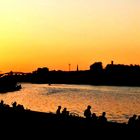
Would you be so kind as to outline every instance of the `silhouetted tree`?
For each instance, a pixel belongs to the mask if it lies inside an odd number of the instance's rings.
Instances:
[[[32,77],[33,75],[33,82],[42,83],[46,83],[48,81],[49,69],[46,67],[42,67],[44,68],[38,68],[35,72],[34,70]]]
[[[103,69],[102,62],[96,62],[90,66],[90,70],[96,72],[94,73],[99,73],[103,71]]]
[[[42,67],[44,68],[38,68],[35,72],[36,74],[41,75],[46,75],[49,71],[50,70],[46,67]]]

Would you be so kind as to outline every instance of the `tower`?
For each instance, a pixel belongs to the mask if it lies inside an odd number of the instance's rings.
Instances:
[[[79,66],[77,64],[77,71],[79,71]]]
[[[69,64],[69,73],[71,70],[71,64]]]
[[[114,61],[111,61],[111,65],[115,64],[114,63]]]

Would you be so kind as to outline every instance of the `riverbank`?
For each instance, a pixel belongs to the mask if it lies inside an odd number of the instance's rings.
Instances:
[[[84,118],[84,117],[77,116],[73,114],[65,115],[62,114],[58,115],[54,113],[51,113],[39,112],[26,109],[21,105],[17,105],[15,101],[12,105],[12,107],[8,107],[10,106],[2,103],[4,102],[1,101],[0,106],[0,119],[1,129],[6,128],[13,128],[13,130],[21,129],[32,130],[36,130],[40,131],[47,130],[59,131],[61,130],[65,131],[66,130],[71,131],[78,130],[82,131],[99,130],[106,130],[104,129],[114,130],[118,129],[118,130],[136,129],[140,127],[140,126],[136,127],[130,126],[129,127],[127,123],[109,122],[111,121],[101,122],[100,122],[97,120]]]
[[[62,106],[62,109],[67,106],[68,111],[76,113],[80,115],[81,116],[83,116],[83,112],[87,106],[87,105],[91,105],[92,106],[91,111],[95,113],[99,117],[104,110],[109,121],[116,121],[121,123],[123,122],[127,122],[129,117],[131,117],[134,113],[136,114],[140,114],[140,109],[139,111],[140,105],[139,103],[140,99],[140,88],[129,87],[111,87],[107,86],[98,87],[100,86],[74,85],[53,85],[53,84],[50,86],[46,84],[22,84],[22,89],[18,91],[5,94],[0,94],[0,99],[4,100],[5,103],[10,105],[11,103],[15,101],[18,103],[22,104],[26,108],[28,108],[32,110],[44,112],[55,112],[57,108],[58,104]]]
[[[45,139],[83,139],[99,138],[97,139],[104,138],[111,139],[115,137],[116,138],[125,138],[130,135],[134,136],[133,137],[133,138],[138,135],[135,134],[138,134],[139,128],[129,127],[128,124],[124,123],[112,122],[108,121],[105,123],[100,123],[91,119],[92,120],[85,119],[87,118],[71,115],[57,115],[54,113],[39,112],[26,109],[21,105],[18,104],[17,105],[15,101],[10,108],[9,105],[3,104],[1,101],[0,106],[0,129],[1,137],[5,139],[6,138],[19,139],[23,138],[25,139],[29,138],[34,139],[34,138]]]

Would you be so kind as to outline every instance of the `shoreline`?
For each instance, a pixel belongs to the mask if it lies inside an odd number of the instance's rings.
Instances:
[[[68,128],[74,127],[85,128],[94,129],[94,127],[100,129],[105,128],[114,129],[118,128],[121,129],[127,129],[128,127],[128,123],[122,123],[110,121],[107,120],[104,124],[94,120],[91,118],[92,119],[87,119],[84,117],[74,115],[76,114],[62,115],[57,115],[56,113],[48,112],[43,112],[35,111],[28,109],[24,109],[24,106],[19,104],[17,106],[15,101],[13,104],[13,108],[8,105],[4,104],[4,107],[0,102],[0,118],[3,119],[3,126],[5,122],[8,122],[13,123],[14,120],[15,124],[19,125],[17,122],[21,120],[22,120],[21,123],[22,125],[22,121],[27,123],[23,124],[23,125],[32,123],[32,121],[37,121],[39,126],[48,128],[47,124],[48,125],[53,127]],[[14,105],[15,102],[15,107]]]
[[[101,138],[111,138],[112,140],[112,135],[119,138],[123,136],[126,136],[134,134],[132,133],[139,134],[140,125],[136,127],[135,128],[132,124],[131,126],[125,123],[120,123],[107,121],[106,123],[97,122],[93,120],[89,120],[83,117],[74,116],[70,115],[65,116],[63,115],[58,115],[55,113],[50,113],[33,111],[28,109],[23,109],[25,108],[21,105],[13,105],[13,107],[9,107],[7,104],[3,109],[0,103],[0,127],[1,137],[9,137],[18,138],[18,139],[22,137],[26,138],[28,137],[35,138],[39,137],[39,139],[42,138],[52,138],[63,139],[61,138],[67,139],[72,138],[70,139],[76,138],[81,139],[85,138],[85,139],[94,137]]]
[[[25,87],[26,87],[28,92],[28,90],[31,91],[28,89],[31,89],[32,92],[32,88],[31,87],[34,87],[33,85],[38,88],[43,87],[46,91],[46,88],[49,92],[50,91],[52,90],[48,90],[48,88],[53,90],[54,89],[53,86],[56,88],[59,88],[59,86],[64,85],[59,83],[57,87],[57,84],[47,85],[48,84],[35,84],[25,83],[25,85],[29,85],[28,84],[31,86],[25,86],[24,88],[24,83],[23,86],[23,90],[19,91],[20,94],[20,92],[22,93],[21,95],[21,99],[16,101],[19,102],[24,105],[28,107],[26,108],[30,107],[28,108],[35,111],[50,112],[54,112],[55,111],[55,107],[54,105],[52,110],[52,108],[50,109],[44,109],[46,110],[41,109],[41,110],[35,107],[33,108],[28,105],[25,104],[27,103],[22,102],[22,95],[23,93],[23,97],[25,93],[26,95],[26,92],[24,92],[25,88]],[[115,112],[110,112],[114,115],[111,114],[110,116],[110,113],[107,109],[101,110],[100,108],[96,110],[94,110],[94,106],[95,106],[99,107],[96,105],[91,105],[93,106],[93,110],[92,111],[94,112],[98,115],[102,114],[101,113],[101,111],[105,111],[107,112],[107,116],[109,119],[109,121],[122,123],[126,123],[129,117],[133,115],[134,114],[130,112],[130,114],[127,110],[127,112],[122,112],[122,114],[120,114],[120,118],[115,118],[116,116]],[[78,113],[77,110],[75,111],[76,108],[72,108],[71,110],[71,107],[66,105],[66,106],[70,112],[77,112],[79,116],[82,116],[83,118],[83,112],[84,108],[78,110]],[[8,92],[8,96],[10,97],[10,102],[9,100],[5,101],[10,105],[14,100],[12,98],[12,93]],[[7,98],[4,98],[6,94],[6,93],[4,93],[5,95],[0,96],[3,98],[0,98],[4,100]],[[72,88],[77,88],[82,85],[77,86],[77,85],[74,86],[72,85]],[[68,87],[70,86],[70,89],[71,87],[71,85],[67,84],[64,84],[65,86]],[[92,87],[92,85],[84,85],[88,87]],[[97,86],[97,89],[99,89],[101,88]],[[18,93],[17,96],[15,91],[15,95],[18,97]],[[137,112],[135,113],[139,114],[139,112]],[[113,90],[114,92],[114,88],[115,88],[114,86]],[[111,88],[109,87],[108,87],[109,89]],[[121,88],[121,87],[119,88],[120,90]],[[123,88],[122,89],[126,89],[124,88]],[[28,103],[28,98],[27,101]],[[63,106],[65,106],[64,104]],[[96,87],[95,88],[96,90]],[[112,91],[112,88],[111,89]],[[40,93],[39,94],[40,96]],[[123,114],[124,113],[126,114]]]

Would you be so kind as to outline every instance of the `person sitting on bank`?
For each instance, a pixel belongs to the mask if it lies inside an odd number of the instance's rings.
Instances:
[[[95,122],[97,122],[98,118],[95,112],[94,114],[93,112],[92,116],[92,120]]]
[[[106,112],[103,112],[101,116],[99,116],[99,123],[102,124],[106,124],[107,123]]]
[[[88,105],[86,110],[84,112],[84,116],[88,119],[92,118],[91,117],[91,109],[90,111],[91,107],[92,106]]]
[[[62,112],[63,117],[64,116],[68,116],[69,115],[69,111],[67,111],[67,108],[64,108]]]
[[[136,126],[136,121],[137,115],[135,113],[133,116],[129,118],[128,123],[128,127],[133,128],[137,127]]]
[[[56,110],[56,114],[59,115],[61,114],[60,109],[61,111],[61,106],[58,106],[58,109]]]

